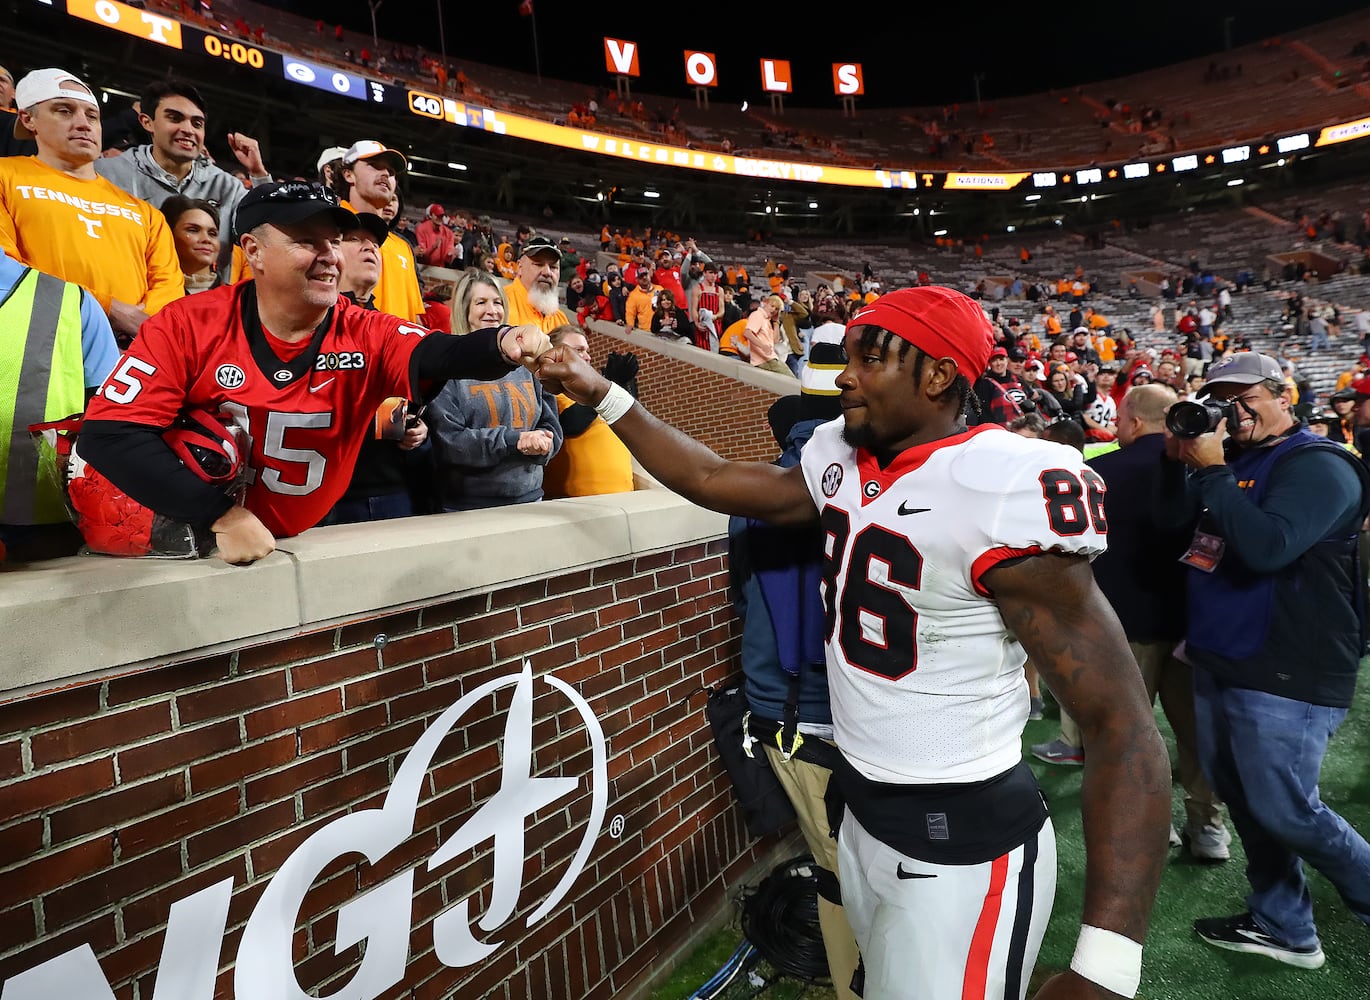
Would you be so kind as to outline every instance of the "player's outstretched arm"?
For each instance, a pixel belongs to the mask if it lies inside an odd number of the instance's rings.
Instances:
[[[1082,797],[1082,810],[1087,861],[1083,924],[1117,934],[1139,944],[1145,940],[1150,914],[1167,855],[1170,808],[1170,765],[1138,668],[1114,612],[1097,587],[1085,557],[1047,553],[999,565],[985,574],[983,581],[992,592],[1006,624],[1020,642],[1062,706],[1080,724],[1086,751]],[[1128,994],[1109,991],[1072,971],[1047,981],[1038,998],[1106,998]]]
[[[653,416],[639,403],[634,403],[629,410],[611,424],[615,432],[652,477],[696,504],[721,512],[759,518],[775,524],[797,524],[814,520],[818,515],[798,466],[786,469],[764,463],[726,461],[710,449]],[[543,357],[536,372],[541,379],[560,384],[561,391],[575,401],[593,406],[602,402],[613,385],[571,351],[559,347]]]

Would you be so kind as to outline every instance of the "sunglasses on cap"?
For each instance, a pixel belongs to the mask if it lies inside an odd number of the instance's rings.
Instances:
[[[334,192],[320,184],[302,181],[289,181],[280,183],[263,195],[260,200],[273,201],[297,201],[306,200],[323,201],[332,207],[340,206],[340,200]]]

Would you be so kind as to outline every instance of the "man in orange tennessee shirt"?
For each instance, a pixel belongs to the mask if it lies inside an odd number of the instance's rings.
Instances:
[[[397,191],[399,176],[407,170],[407,160],[402,154],[375,140],[359,140],[344,154],[341,169],[335,177],[335,191],[343,199],[341,207],[355,212],[381,214]],[[425,311],[413,250],[404,238],[392,231],[381,248],[382,266],[380,280],[374,291],[376,310],[413,322]]]
[[[97,175],[92,164],[101,156],[102,134],[99,106],[90,89],[71,73],[53,68],[31,71],[16,86],[17,115],[12,126],[15,137],[36,139],[37,156],[0,158],[0,248],[23,263],[89,289],[107,313],[117,338],[125,345],[148,317],[184,294],[184,282],[171,233],[160,212]]]

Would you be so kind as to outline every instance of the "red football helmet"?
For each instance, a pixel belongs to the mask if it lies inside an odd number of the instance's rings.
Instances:
[[[81,458],[79,442],[72,451],[67,476],[67,493],[77,526],[91,551],[108,555],[133,556],[148,555],[187,558],[207,554],[213,546],[213,538],[197,531],[192,525],[167,518],[136,502]],[[222,486],[230,493],[236,489],[245,467],[246,441],[244,431],[205,411],[187,411],[162,435],[165,442],[189,470],[208,483]]]

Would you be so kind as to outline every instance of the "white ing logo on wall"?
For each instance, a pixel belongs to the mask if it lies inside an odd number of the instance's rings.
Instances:
[[[425,863],[430,872],[467,850],[493,840],[494,868],[489,907],[477,923],[484,932],[494,931],[514,914],[522,886],[526,819],[541,808],[574,793],[580,785],[580,778],[532,776],[533,676],[527,660],[521,673],[492,680],[463,696],[434,722],[404,759],[382,807],[355,811],[320,828],[295,850],[269,882],[247,922],[236,957],[233,992],[241,1000],[313,1000],[297,984],[292,957],[292,936],[304,897],[319,874],[339,857],[361,852],[373,865],[411,836],[421,785],[441,741],[470,708],[502,687],[516,688],[506,719],[500,788]],[[371,1000],[402,980],[408,960],[415,868],[410,868],[341,906],[337,912],[336,950],[366,941],[364,956],[347,985],[329,994],[329,1000]],[[208,1000],[212,998],[233,885],[229,878],[172,904],[152,1000]],[[5,981],[0,1000],[50,1000],[54,997],[113,1000],[114,995],[88,943]],[[585,700],[566,683],[548,674],[544,681],[570,701],[584,721],[592,748],[591,813],[577,852],[553,891],[527,918],[529,928],[542,919],[563,899],[584,867],[601,828],[607,804],[607,757],[603,730]],[[472,935],[468,896],[438,915],[431,924],[435,954],[447,967],[470,967],[499,949],[502,941],[480,942]]]

